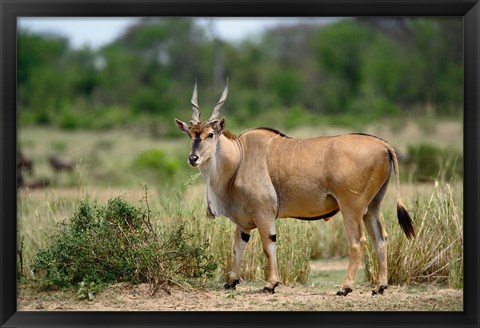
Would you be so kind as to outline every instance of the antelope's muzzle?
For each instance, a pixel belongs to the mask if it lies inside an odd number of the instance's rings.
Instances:
[[[191,154],[188,157],[188,161],[190,165],[194,167],[198,165],[198,162],[197,162],[199,158],[197,155]]]

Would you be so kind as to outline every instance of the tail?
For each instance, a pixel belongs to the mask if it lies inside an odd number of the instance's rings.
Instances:
[[[398,160],[396,154],[394,150],[391,146],[386,144],[394,170],[395,176],[396,185],[397,193],[397,215],[399,223],[405,234],[408,239],[415,237],[416,235],[412,220],[408,212],[403,204],[402,204],[400,192],[400,186],[399,173]]]

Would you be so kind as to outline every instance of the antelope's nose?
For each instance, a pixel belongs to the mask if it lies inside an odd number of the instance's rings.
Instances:
[[[189,164],[193,166],[196,166],[197,164],[197,162],[199,158],[197,155],[192,154],[191,153],[188,157]]]

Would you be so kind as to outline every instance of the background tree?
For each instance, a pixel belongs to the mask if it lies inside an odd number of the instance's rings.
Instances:
[[[279,127],[292,127],[298,124],[316,124],[320,117],[354,116],[366,120],[412,113],[445,116],[460,116],[463,103],[462,20],[455,18],[370,18],[340,19],[325,25],[307,23],[273,27],[255,36],[236,42],[221,40],[212,22],[206,25],[193,18],[143,18],[112,42],[98,49],[73,49],[66,38],[20,29],[18,39],[18,101],[21,124],[51,124],[67,128],[102,128],[159,122],[154,128],[158,136],[171,132],[170,122],[173,115],[190,115],[189,101],[194,79],[199,79],[200,107],[212,106],[218,98],[226,77],[230,77],[232,91],[225,109],[234,125],[249,125],[259,122],[268,122]]]

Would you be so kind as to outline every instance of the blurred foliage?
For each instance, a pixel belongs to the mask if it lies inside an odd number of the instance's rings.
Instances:
[[[199,80],[199,104],[207,116],[220,95],[226,76],[230,77],[230,94],[224,112],[234,125],[249,126],[257,118],[263,118],[262,125],[274,125],[279,128],[316,123],[311,117],[334,116],[357,116],[366,121],[411,113],[460,116],[463,105],[463,28],[461,18],[371,18],[339,19],[327,25],[303,24],[273,27],[258,35],[238,42],[219,40],[206,26],[191,18],[142,18],[112,42],[98,49],[85,48],[73,49],[66,38],[20,29],[18,35],[18,99],[20,124],[54,125],[67,129],[102,129],[128,125],[134,122],[171,121],[174,116],[187,120],[191,116],[190,100],[194,78]],[[171,135],[175,125],[168,124],[160,129],[160,134]]]
[[[151,178],[158,179],[164,183],[170,182],[174,180],[176,174],[181,173],[185,176],[189,171],[187,166],[178,157],[168,156],[161,149],[150,149],[137,155],[132,164],[132,168],[137,170],[139,174]]]
[[[417,181],[421,182],[430,181],[434,181],[440,179],[447,181],[458,178],[463,179],[463,153],[457,149],[447,148],[441,148],[432,144],[426,143],[415,144],[408,147],[408,157],[405,162],[406,166],[410,176]]]

